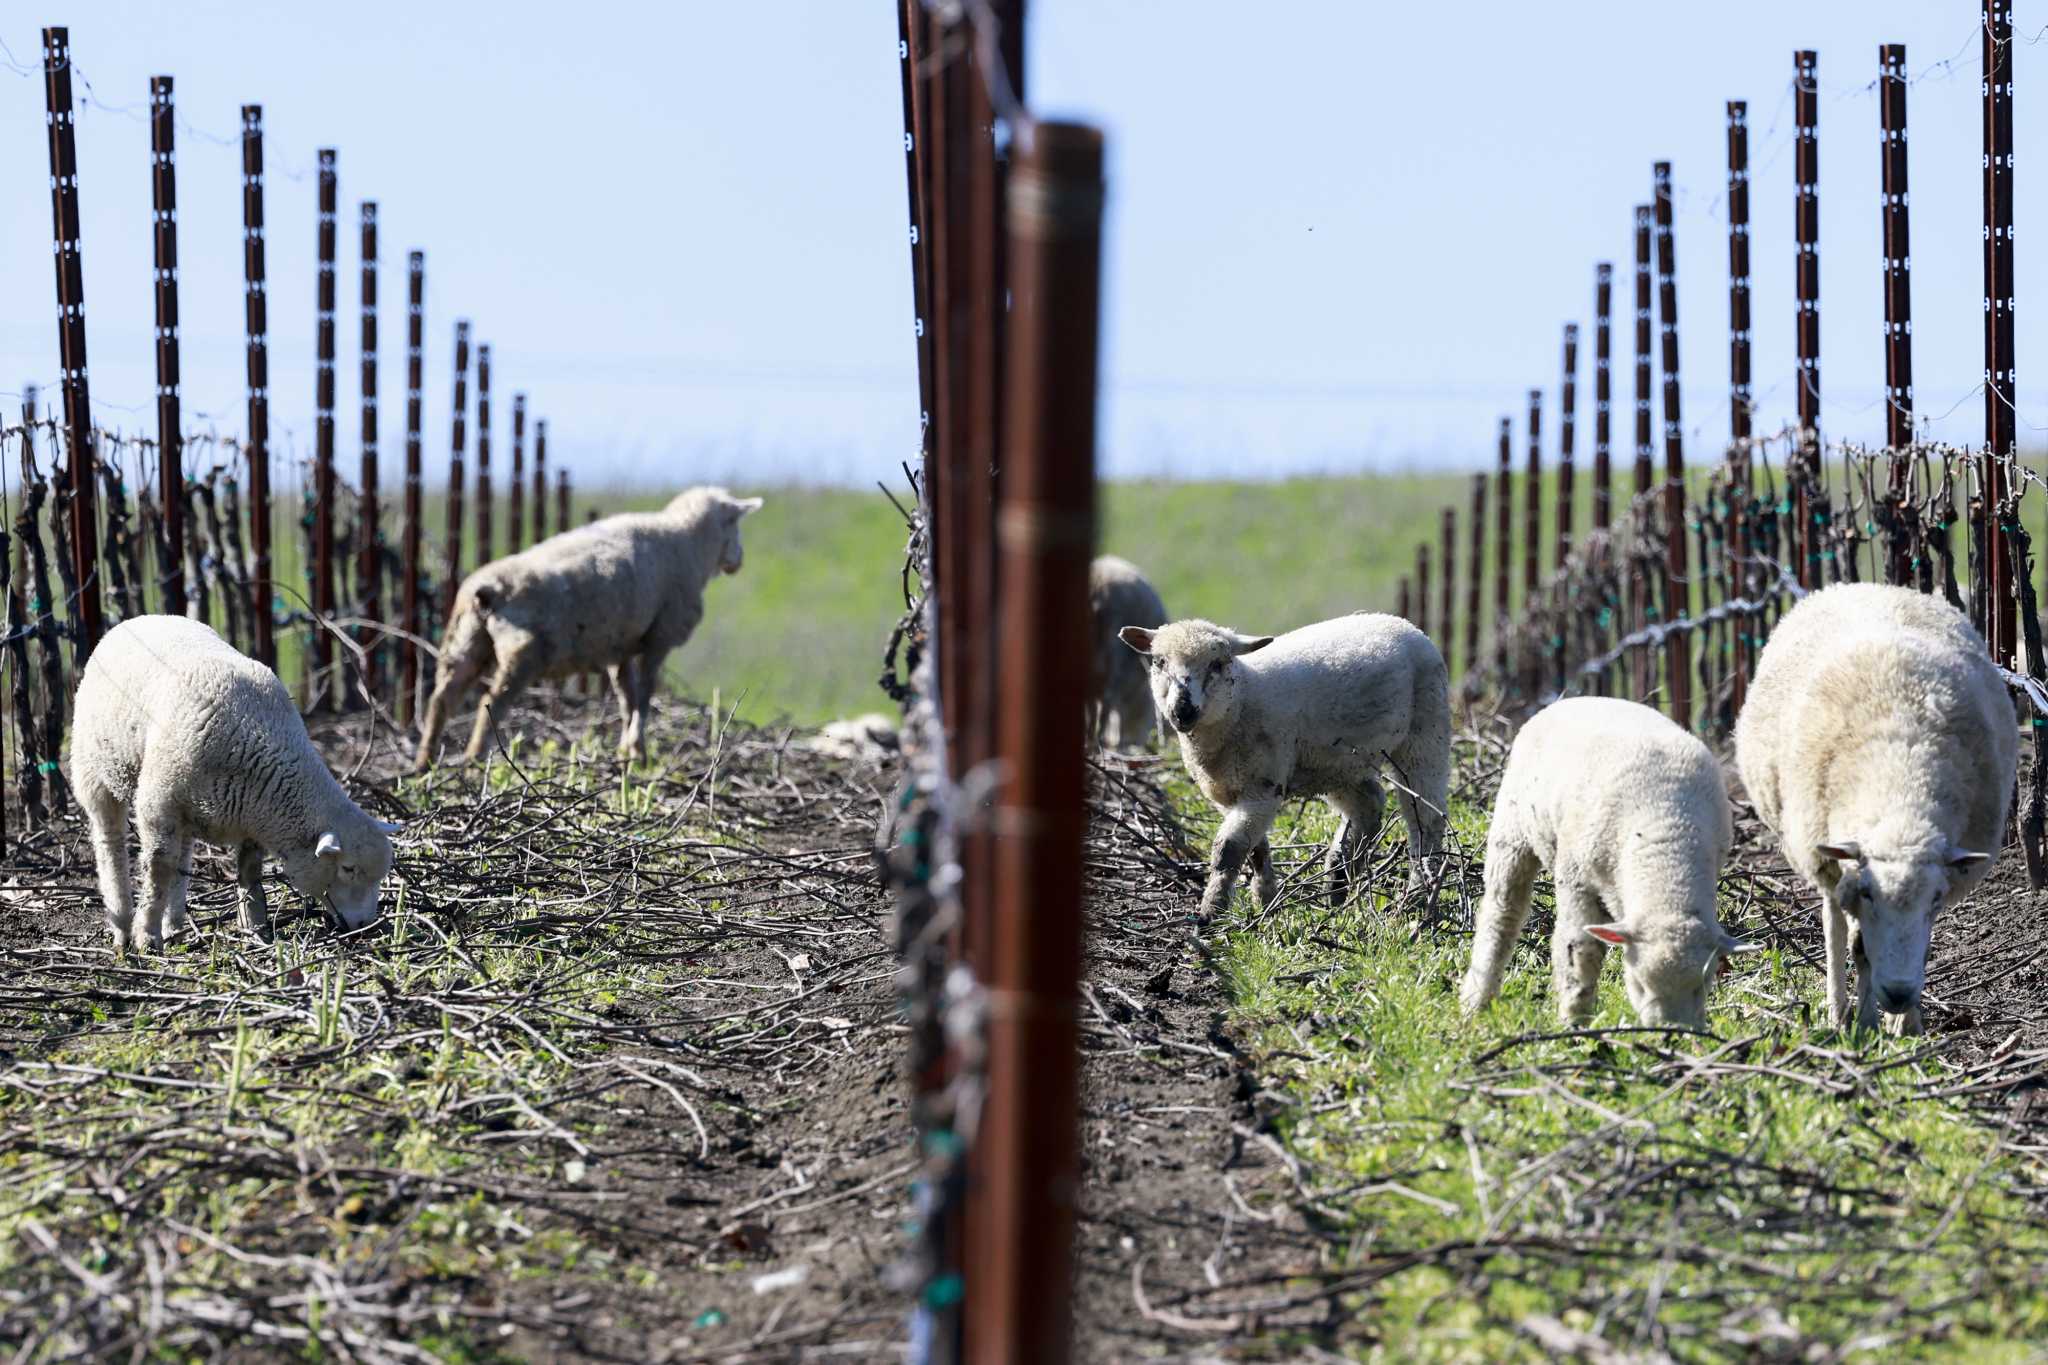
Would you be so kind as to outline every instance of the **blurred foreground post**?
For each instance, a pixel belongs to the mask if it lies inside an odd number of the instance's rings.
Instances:
[[[1031,128],[1007,190],[1013,314],[1007,360],[1005,468],[997,529],[1001,558],[1001,676],[1010,694],[998,711],[998,755],[1007,770],[994,813],[994,921],[988,972],[988,1101],[982,1128],[982,1197],[973,1213],[968,1332],[978,1361],[1059,1364],[1070,1353],[1074,1226],[1079,1182],[1077,1004],[1082,947],[1082,851],[1086,828],[1086,742],[1083,715],[1090,688],[1088,574],[1094,539],[1094,470],[1103,145],[1099,131],[1076,124],[1048,123]]]

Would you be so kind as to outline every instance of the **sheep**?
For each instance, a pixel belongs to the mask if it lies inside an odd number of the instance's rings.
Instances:
[[[378,918],[380,885],[392,866],[394,825],[368,816],[350,799],[315,749],[289,692],[274,673],[232,648],[206,624],[178,616],[140,616],[113,627],[92,652],[76,690],[70,781],[90,824],[99,884],[116,947],[155,948],[184,925],[194,838],[236,850],[241,923],[266,939],[271,927],[261,878],[265,854],[280,858],[287,881],[307,899],[326,905],[346,928],[359,928]],[[143,864],[143,915],[137,919],[125,836],[131,810],[138,828]]]
[[[1960,611],[1935,598],[1903,587],[1844,583],[1810,594],[1781,618],[1763,651],[1734,735],[1743,786],[1790,864],[1821,896],[1830,1017],[1837,1028],[1848,1025],[1847,961],[1857,962],[1857,1024],[1875,1029],[1881,1009],[1898,1017],[1897,1032],[1917,1035],[1923,1026],[1920,1004],[1934,917],[1966,896],[1989,874],[2001,844],[2015,783],[2018,726],[2010,695],[1979,634]]]
[[[1126,625],[1152,629],[1165,624],[1169,618],[1159,594],[1136,566],[1114,555],[1094,558],[1090,568],[1090,601],[1094,632],[1093,674],[1088,733],[1097,748],[1111,742],[1118,748],[1149,748],[1153,724],[1153,707],[1144,665],[1119,642],[1118,633]],[[1109,735],[1109,721],[1116,720],[1114,738]]]
[[[1198,787],[1223,812],[1200,909],[1204,923],[1226,907],[1239,872],[1249,860],[1256,874],[1255,895],[1262,909],[1278,894],[1267,833],[1281,806],[1291,796],[1321,796],[1343,817],[1326,857],[1331,905],[1341,905],[1347,895],[1352,857],[1377,837],[1385,800],[1381,765],[1387,765],[1409,839],[1409,890],[1422,886],[1425,861],[1438,853],[1447,821],[1450,725],[1447,670],[1435,645],[1416,627],[1392,615],[1357,613],[1274,636],[1249,637],[1202,619],[1188,619],[1156,629],[1124,627],[1119,638],[1148,660],[1151,691],[1159,713],[1178,736],[1185,766]]]
[[[1717,882],[1732,842],[1732,816],[1722,768],[1704,743],[1652,708],[1624,700],[1585,697],[1558,701],[1530,718],[1514,741],[1490,821],[1484,872],[1484,896],[1460,1001],[1468,1017],[1492,1002],[1526,920],[1538,867],[1551,874],[1557,896],[1551,947],[1554,997],[1559,1018],[1568,1024],[1591,1017],[1607,947],[1622,949],[1625,989],[1643,1023],[1705,1030],[1707,987],[1732,954],[1752,949],[1722,928],[1715,911]]]
[[[856,717],[829,722],[807,743],[810,750],[829,756],[879,766],[900,750],[901,740],[897,723],[883,713],[869,712]]]
[[[717,573],[737,574],[744,563],[739,522],[762,505],[761,498],[736,499],[721,487],[685,490],[658,512],[618,514],[556,535],[534,546],[476,569],[461,584],[449,617],[414,765],[416,773],[430,767],[450,712],[473,682],[491,670],[463,759],[477,759],[513,698],[531,682],[605,669],[619,704],[622,726],[618,755],[646,757],[646,724],[652,697],[666,654],[686,642],[702,618],[704,588]]]

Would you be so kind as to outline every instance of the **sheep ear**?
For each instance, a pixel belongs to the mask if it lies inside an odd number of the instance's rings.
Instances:
[[[1754,941],[1739,940],[1730,935],[1724,934],[1722,948],[1724,954],[1734,955],[1752,953],[1763,951],[1765,945]]]
[[[1585,933],[1593,939],[1612,946],[1623,946],[1633,941],[1634,933],[1619,922],[1585,925]]]
[[[322,858],[341,857],[342,847],[340,841],[332,831],[321,833],[315,849],[316,857]]]
[[[1264,648],[1274,642],[1274,636],[1250,637],[1238,635],[1233,643],[1233,654],[1244,655]]]
[[[1817,845],[1815,851],[1823,861],[1849,862],[1860,862],[1863,856],[1858,843],[1851,841],[1837,844],[1825,844]]]
[[[403,823],[379,820],[375,824],[387,836],[395,835],[401,832],[403,828]]]
[[[734,505],[737,509],[737,515],[743,517],[761,508],[764,504],[764,499],[757,497],[735,500]]]
[[[1134,651],[1142,655],[1150,655],[1156,631],[1135,626],[1126,626],[1119,631],[1119,639]]]
[[[1952,847],[1945,862],[1950,869],[1959,870],[1989,861],[1992,857],[1991,853],[1970,851]]]

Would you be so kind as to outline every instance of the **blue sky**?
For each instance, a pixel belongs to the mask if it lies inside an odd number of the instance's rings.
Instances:
[[[884,479],[914,450],[916,415],[893,0],[682,0],[664,5],[408,4],[369,0],[343,7],[87,0],[0,21],[0,88],[0,162],[18,188],[15,212],[0,220],[0,411],[24,382],[51,383],[56,367],[38,22],[65,21],[93,100],[79,121],[92,380],[102,422],[153,428],[146,80],[161,71],[178,79],[185,405],[195,421],[239,431],[242,407],[238,106],[263,102],[268,126],[273,424],[303,444],[312,405],[314,149],[338,146],[343,229],[339,452],[354,465],[356,202],[376,198],[382,221],[387,464],[397,460],[405,250],[428,251],[427,464],[445,468],[453,319],[465,315],[495,348],[497,449],[505,450],[514,388],[551,420],[551,450],[587,483]],[[1727,432],[1723,100],[1751,101],[1757,389],[1766,426],[1791,413],[1791,51],[1820,50],[1824,420],[1835,436],[1882,437],[1876,61],[1879,42],[1909,45],[1917,401],[1943,438],[1981,436],[1980,134],[1975,0],[1532,6],[1479,0],[1454,8],[1334,0],[1262,7],[1208,0],[1035,0],[1028,83],[1040,111],[1101,121],[1112,139],[1102,466],[1111,475],[1259,476],[1473,465],[1490,459],[1494,420],[1541,384],[1554,408],[1562,323],[1590,320],[1594,261],[1615,259],[1626,322],[1631,205],[1647,199],[1653,160],[1676,163],[1685,421],[1695,455],[1715,453]],[[2017,49],[2019,275],[2041,279],[2030,243],[2048,181],[2031,170],[2036,43]],[[2040,445],[2048,416],[2031,298],[2021,308],[2022,441]],[[1617,329],[1617,398],[1628,397],[1628,331]]]

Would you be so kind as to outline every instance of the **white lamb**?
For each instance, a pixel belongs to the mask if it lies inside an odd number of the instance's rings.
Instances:
[[[645,723],[666,654],[685,643],[702,619],[704,587],[717,573],[737,574],[744,563],[739,521],[762,505],[761,498],[737,499],[721,488],[700,487],[679,494],[660,512],[619,514],[555,535],[527,550],[476,569],[460,585],[437,664],[436,684],[424,717],[414,771],[428,769],[450,712],[473,682],[491,670],[463,759],[477,759],[515,695],[535,681],[606,670],[619,703],[622,723],[619,755],[646,754]]]
[[[1593,1013],[1600,969],[1609,946],[1622,948],[1625,989],[1644,1023],[1705,1029],[1707,988],[1729,954],[1749,950],[1723,929],[1715,910],[1717,882],[1732,842],[1732,817],[1721,767],[1702,742],[1652,708],[1617,699],[1576,698],[1556,702],[1527,721],[1514,742],[1491,817],[1485,864],[1485,891],[1460,1000],[1468,1016],[1492,1002],[1526,920],[1537,871],[1549,871],[1557,893],[1552,948],[1553,991],[1560,1020],[1583,1020]]]
[[[349,929],[368,924],[379,915],[379,887],[392,865],[391,825],[368,816],[350,799],[314,748],[292,698],[274,673],[231,648],[208,625],[173,615],[130,618],[108,632],[92,653],[78,685],[71,754],[71,784],[90,823],[100,887],[116,944],[155,948],[183,925],[194,838],[236,850],[244,927],[267,937],[270,925],[261,878],[265,853],[279,857],[288,882],[311,901],[325,904]],[[138,829],[144,870],[142,918],[137,923],[125,834],[131,809]]]
[[[2017,765],[2017,725],[2012,700],[1979,635],[1962,614],[1939,599],[1902,587],[1850,583],[1811,594],[1785,615],[1767,641],[1734,735],[1743,784],[1762,819],[1777,835],[1784,858],[1822,895],[1830,1014],[1837,1027],[1848,1024],[1847,961],[1852,954],[1858,970],[1857,1023],[1875,1028],[1881,1005],[1907,1034],[1922,1029],[1920,1005],[1934,917],[1985,879],[2001,846]]]
[[[1141,748],[1149,746],[1153,723],[1153,706],[1144,664],[1119,642],[1119,631],[1128,626],[1156,629],[1169,619],[1159,593],[1134,564],[1112,555],[1094,558],[1090,570],[1090,601],[1094,634],[1093,689],[1088,732],[1094,745],[1112,744],[1119,748]]]
[[[1321,796],[1344,817],[1327,855],[1332,905],[1347,895],[1351,861],[1378,834],[1389,781],[1409,833],[1409,888],[1423,884],[1425,862],[1440,850],[1448,796],[1450,723],[1447,670],[1435,645],[1410,623],[1389,615],[1358,613],[1275,636],[1248,637],[1204,620],[1182,620],[1155,630],[1127,626],[1120,638],[1148,660],[1153,698],[1161,715],[1178,736],[1185,766],[1202,791],[1223,813],[1200,910],[1205,921],[1225,908],[1238,875],[1248,859],[1254,868],[1259,905],[1270,904],[1278,890],[1267,834],[1283,803],[1291,797]]]

